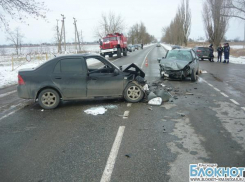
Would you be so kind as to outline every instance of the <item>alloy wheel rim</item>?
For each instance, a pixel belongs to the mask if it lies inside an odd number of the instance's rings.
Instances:
[[[55,105],[56,101],[56,97],[54,93],[50,92],[45,92],[42,96],[41,100],[44,105],[48,107],[53,107],[51,106]]]
[[[127,91],[127,95],[131,100],[135,100],[139,99],[141,95],[141,91],[140,88],[139,88],[136,86],[133,86],[129,87]]]

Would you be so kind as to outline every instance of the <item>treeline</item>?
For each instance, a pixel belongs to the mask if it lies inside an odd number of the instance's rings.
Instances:
[[[131,44],[136,44],[138,43],[143,44],[147,44],[152,42],[156,42],[157,41],[155,37],[154,36],[149,34],[147,31],[145,26],[143,22],[139,23],[137,23],[133,25],[130,29],[128,33],[128,43]]]
[[[163,28],[163,35],[161,41],[164,42],[171,44],[182,45],[187,45],[189,34],[190,36],[191,18],[191,11],[189,5],[189,0],[182,0],[182,2],[179,8],[178,9],[174,19],[171,22],[169,26]]]

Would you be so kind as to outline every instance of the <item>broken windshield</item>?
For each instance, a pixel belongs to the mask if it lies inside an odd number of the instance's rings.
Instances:
[[[170,51],[169,51],[166,57],[166,59],[180,60],[187,61],[191,61],[192,59],[192,57],[190,51],[186,50],[172,50]]]

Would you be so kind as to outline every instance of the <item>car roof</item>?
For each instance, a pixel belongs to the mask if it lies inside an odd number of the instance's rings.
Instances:
[[[173,49],[168,51],[191,51],[193,49],[189,48],[182,48],[180,49]]]
[[[56,58],[60,58],[73,57],[90,57],[99,56],[100,58],[100,55],[96,54],[85,53],[83,54],[72,54],[59,56]]]

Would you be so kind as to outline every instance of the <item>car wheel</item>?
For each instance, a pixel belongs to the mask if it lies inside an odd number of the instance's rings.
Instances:
[[[197,76],[195,70],[196,69],[192,69],[191,77],[191,81],[194,82],[197,80]]]
[[[59,95],[55,90],[51,89],[46,89],[42,91],[41,91],[38,97],[38,101],[40,106],[44,109],[52,109],[56,108],[59,104],[60,100],[60,96]]]
[[[199,69],[198,67],[196,74],[197,75],[199,75]]]
[[[121,48],[118,48],[117,51],[117,57],[120,58],[121,56]]]
[[[129,83],[125,89],[124,94],[125,101],[126,99],[129,102],[134,102],[132,103],[138,102],[142,100],[144,96],[144,93],[139,86],[135,85],[137,84],[130,83],[130,85]]]

